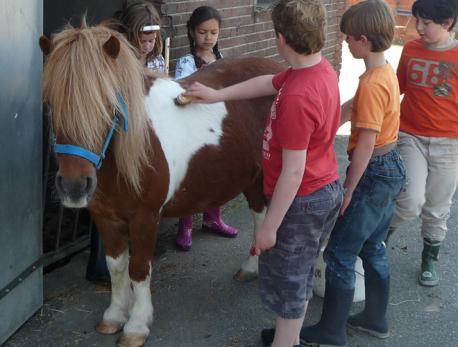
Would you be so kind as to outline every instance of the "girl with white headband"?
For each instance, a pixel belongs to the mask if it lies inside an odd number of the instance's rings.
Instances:
[[[154,5],[145,1],[137,1],[132,3],[114,16],[122,23],[121,31],[123,31],[130,42],[138,51],[141,60],[145,66],[154,71],[165,73],[166,69],[165,59],[162,54],[163,43],[160,30],[160,17]]]

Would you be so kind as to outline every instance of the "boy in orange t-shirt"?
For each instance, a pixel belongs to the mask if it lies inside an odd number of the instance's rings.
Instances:
[[[386,315],[389,297],[390,271],[384,243],[395,207],[395,200],[405,183],[405,170],[396,145],[399,128],[400,106],[400,96],[397,78],[394,71],[385,58],[384,51],[390,47],[394,32],[394,21],[388,6],[382,0],[368,0],[353,5],[343,15],[339,29],[345,34],[349,49],[355,59],[364,59],[366,70],[360,78],[358,89],[352,103],[351,126],[351,135],[348,147],[350,161],[345,181],[343,185],[346,190],[339,217],[331,234],[324,256],[327,265],[325,277],[326,283],[321,319],[315,326],[302,328],[300,338],[307,345],[312,344],[342,346],[346,344],[346,329],[347,325],[380,338],[387,338],[389,333]],[[355,263],[358,255],[362,260],[365,272],[365,289],[366,297],[364,310],[358,314],[348,317],[355,289]]]
[[[422,234],[424,244],[419,284],[426,286],[435,286],[440,281],[437,266],[440,244],[445,238],[452,199],[455,193],[458,175],[458,42],[452,39],[450,33],[457,21],[458,7],[458,0],[418,0],[413,4],[412,13],[417,20],[416,28],[421,38],[407,43],[403,49],[397,73],[401,92],[404,96],[401,106],[401,121],[398,145],[406,165],[409,184],[398,198],[395,215],[391,224],[390,233],[399,227],[403,222],[420,216],[422,223]]]

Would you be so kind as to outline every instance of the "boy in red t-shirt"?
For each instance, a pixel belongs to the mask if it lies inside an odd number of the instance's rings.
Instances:
[[[343,191],[338,181],[337,163],[333,147],[333,143],[340,121],[340,101],[336,74],[327,60],[322,57],[321,52],[325,39],[326,11],[320,0],[282,0],[273,8],[272,15],[278,52],[292,66],[277,75],[260,76],[220,90],[215,90],[198,83],[192,84],[185,95],[199,98],[201,102],[209,103],[227,100],[244,99],[277,94],[264,132],[263,155],[264,190],[270,203],[263,223],[257,228],[254,247],[259,257],[259,282],[261,298],[264,304],[277,315],[275,336],[272,347],[287,347],[299,345],[299,332],[303,322],[308,301],[312,295],[313,272],[321,246],[334,225],[342,202]],[[262,336],[265,343],[272,342],[273,329],[265,329]]]
[[[397,200],[396,212],[390,227],[391,233],[404,222],[420,216],[422,223],[421,232],[423,239],[423,246],[421,270],[419,277],[419,283],[424,286],[436,286],[440,280],[437,265],[440,246],[446,235],[450,210],[458,179],[458,42],[451,37],[451,31],[457,21],[458,13],[458,0],[418,0],[413,4],[412,13],[417,20],[416,28],[421,38],[407,43],[403,50],[397,72],[401,92],[404,96],[401,106],[401,120],[398,146],[406,165],[409,184]]]

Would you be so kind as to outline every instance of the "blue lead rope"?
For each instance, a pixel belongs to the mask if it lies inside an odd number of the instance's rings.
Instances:
[[[54,150],[56,154],[64,154],[78,156],[84,158],[89,161],[95,165],[96,169],[100,169],[102,163],[105,158],[105,154],[114,133],[118,126],[119,120],[118,115],[119,113],[116,109],[113,121],[113,123],[108,133],[102,148],[100,155],[98,155],[91,151],[81,147],[73,145],[65,144],[54,144]],[[127,134],[128,130],[128,118],[127,107],[122,97],[118,92],[117,97],[121,110],[121,114],[123,122],[123,129]]]

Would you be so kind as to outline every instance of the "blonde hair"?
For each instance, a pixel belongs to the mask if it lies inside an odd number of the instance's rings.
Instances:
[[[123,26],[120,30],[124,31],[129,41],[138,49],[140,48],[140,35],[145,34],[156,33],[154,49],[146,57],[146,61],[149,61],[162,53],[163,47],[162,37],[160,31],[143,31],[143,27],[148,26],[161,24],[161,19],[158,12],[152,3],[144,1],[138,1],[130,4],[116,15]]]
[[[309,55],[320,51],[324,46],[326,35],[326,11],[320,0],[280,0],[274,7],[272,11],[272,20],[276,34],[280,33],[285,37],[286,43],[294,49],[297,53]]]
[[[140,180],[142,167],[149,164],[151,126],[146,113],[144,102],[144,69],[128,42],[123,35],[104,26],[88,27],[83,17],[81,28],[66,27],[63,31],[54,35],[52,42],[52,49],[46,58],[43,73],[43,98],[49,107],[55,132],[71,143],[93,151],[100,150],[108,129],[112,126],[114,112],[121,109],[117,96],[121,95],[126,103],[128,114],[128,132],[126,133],[119,127],[114,139],[114,155],[119,174],[138,194],[140,190]],[[120,41],[120,50],[116,60],[109,56],[102,47],[112,36]]]
[[[344,34],[352,36],[356,39],[360,39],[363,34],[372,43],[372,52],[381,52],[387,50],[391,45],[394,35],[394,27],[395,23],[391,10],[383,0],[367,0],[356,4],[347,9],[343,15],[340,24],[340,29]]]

